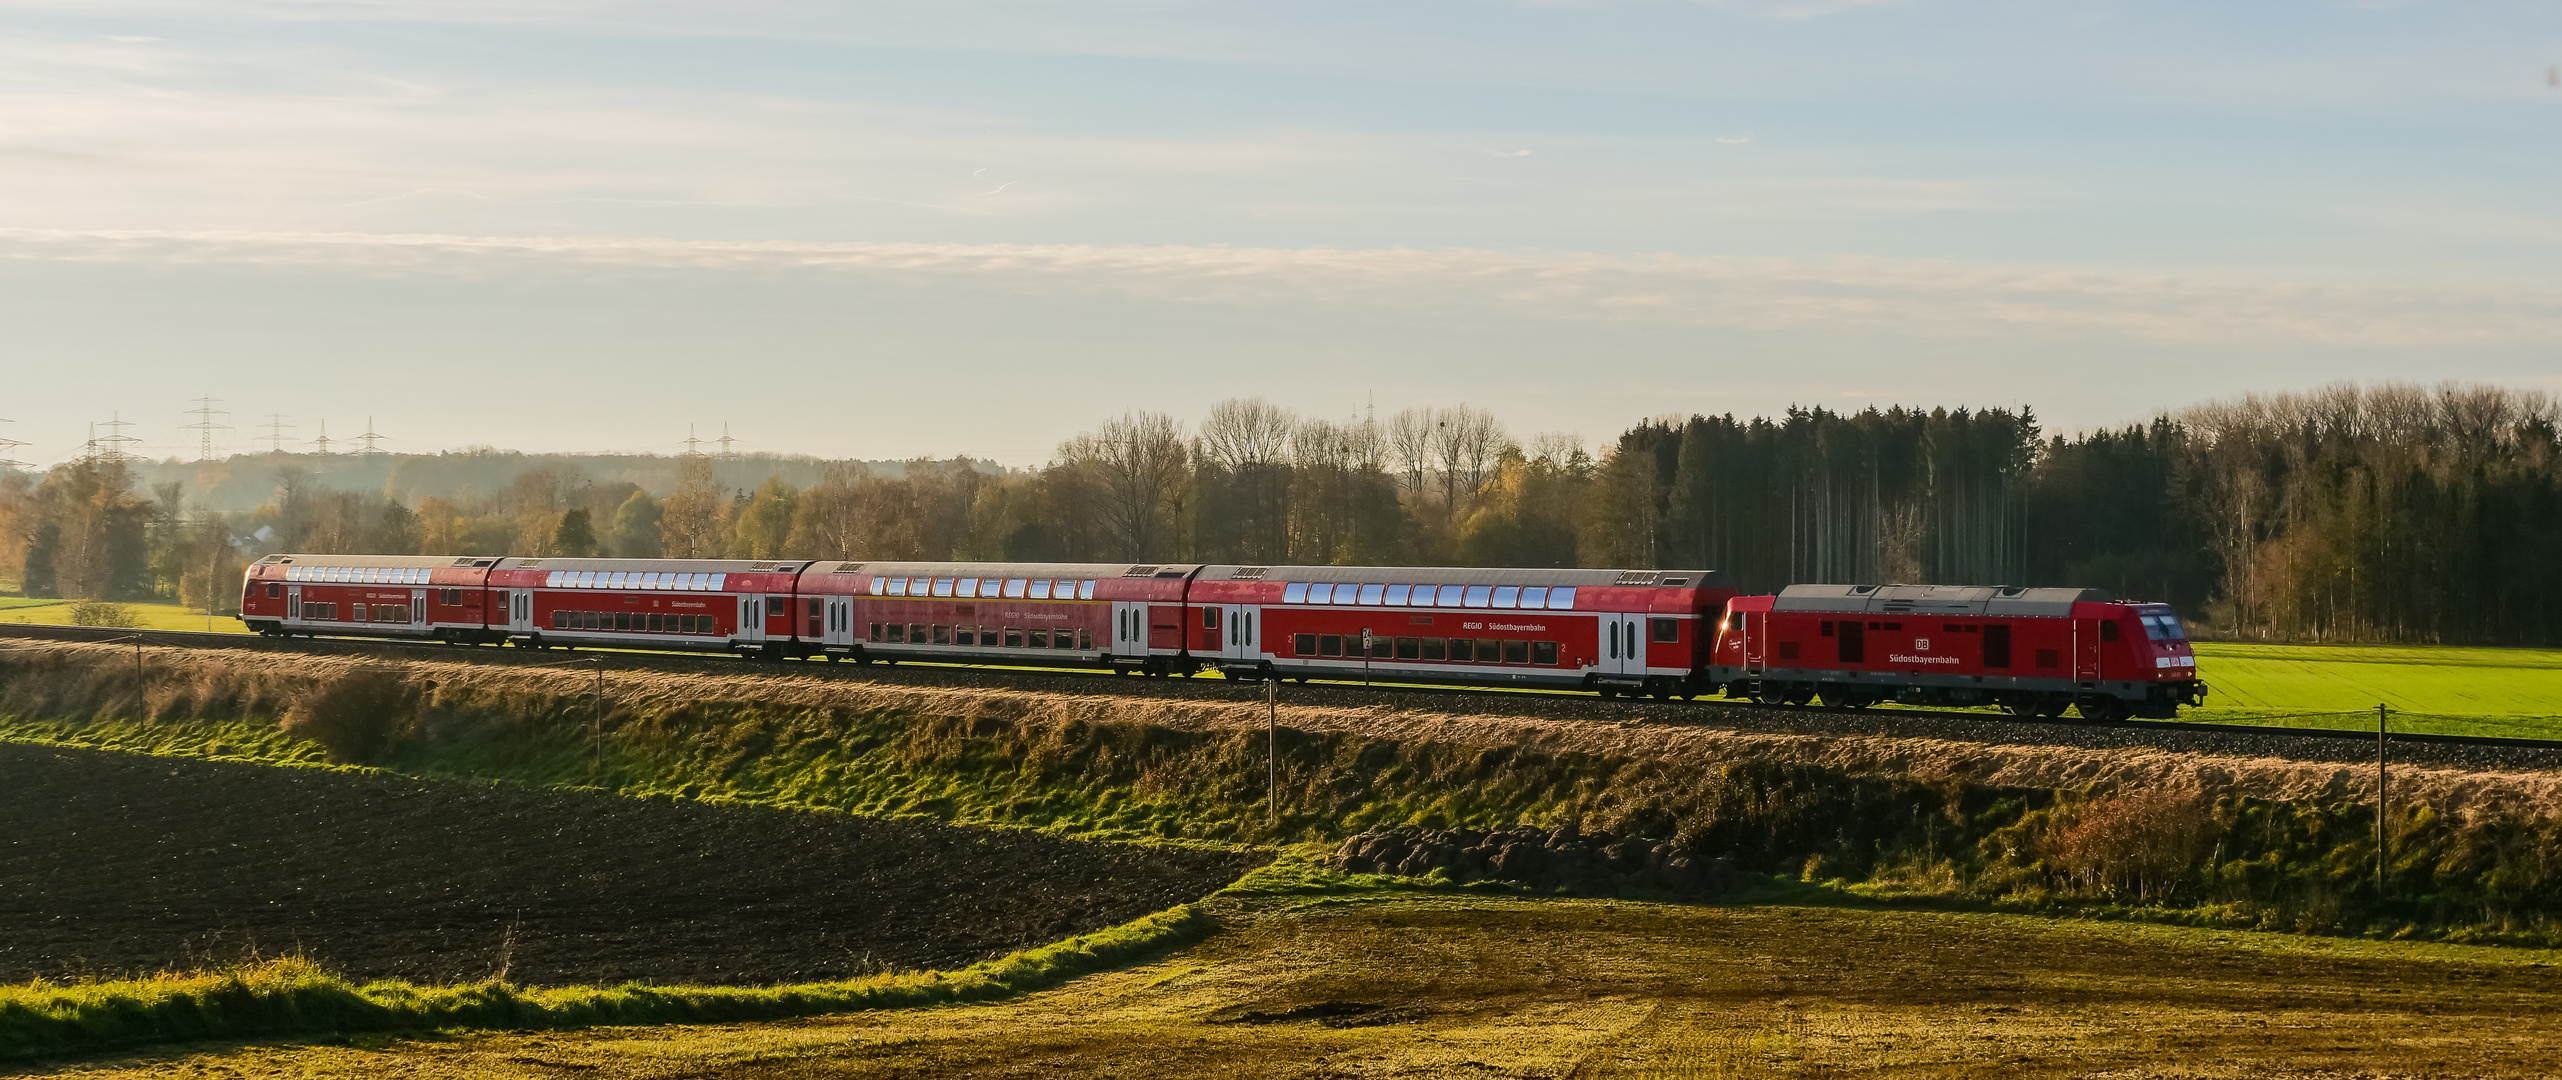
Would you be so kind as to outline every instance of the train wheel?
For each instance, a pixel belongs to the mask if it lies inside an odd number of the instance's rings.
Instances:
[[[1617,697],[1619,692],[1615,687],[1603,686],[1597,688],[1597,693],[1599,697],[1606,699],[1612,699]]]
[[[1765,706],[1776,706],[1786,703],[1787,693],[1786,688],[1774,683],[1763,683],[1753,694],[1754,700]]]
[[[2086,697],[2077,703],[2077,710],[2083,718],[2094,722],[2109,723],[2125,719],[2131,712],[2126,702],[2117,698],[2103,697]]]
[[[1785,694],[1785,703],[1792,706],[1801,706],[1809,703],[1814,700],[1817,691],[1811,686],[1796,686],[1790,688]]]

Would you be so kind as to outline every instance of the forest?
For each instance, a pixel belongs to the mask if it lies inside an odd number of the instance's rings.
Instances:
[[[1748,592],[1816,581],[2078,585],[2176,604],[2206,636],[2281,641],[2539,644],[2562,642],[2562,474],[2555,398],[2540,392],[2481,385],[2345,385],[2204,403],[2123,428],[2046,435],[2030,409],[1794,408],[1777,417],[1696,416],[1642,420],[1597,450],[1575,435],[1514,435],[1495,414],[1462,404],[1337,420],[1299,415],[1254,397],[1217,403],[1195,425],[1153,412],[1127,412],[1068,439],[1039,467],[1006,470],[968,458],[877,463],[683,456],[604,467],[561,456],[470,463],[471,483],[427,484],[449,457],[351,463],[305,454],[242,455],[222,464],[226,484],[263,474],[267,496],[251,510],[211,510],[177,478],[144,483],[146,464],[94,456],[34,474],[0,473],[0,575],[29,595],[222,603],[245,561],[269,551],[381,554],[1676,567],[1718,569]],[[349,474],[387,478],[360,488],[325,482]]]

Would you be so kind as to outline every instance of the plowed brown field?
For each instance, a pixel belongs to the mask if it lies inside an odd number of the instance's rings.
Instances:
[[[0,743],[0,980],[133,973],[299,951],[349,975],[450,983],[499,973],[526,984],[655,982],[760,983],[838,978],[883,968],[945,968],[1115,924],[1207,894],[1265,859],[1254,854],[1057,840],[1033,834],[816,813],[422,780]]]

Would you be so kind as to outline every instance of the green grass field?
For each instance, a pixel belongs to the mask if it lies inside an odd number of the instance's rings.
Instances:
[[[2378,703],[2390,709],[2392,727],[2399,731],[2562,740],[2562,650],[2407,646],[2268,645],[2198,642],[2199,674],[2213,689],[2205,708],[2184,712],[2185,719],[2294,726],[2372,729]]]
[[[132,610],[143,629],[247,633],[239,618],[229,615],[215,615],[209,621],[204,611],[166,603],[131,603],[124,606]],[[45,625],[71,625],[74,601],[68,600],[0,596],[0,622]]]

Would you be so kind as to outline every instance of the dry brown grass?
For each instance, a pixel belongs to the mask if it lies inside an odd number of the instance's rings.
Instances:
[[[1334,1078],[1347,1077],[1843,1077],[2216,1078],[2398,1076],[2548,1076],[2562,1040],[2562,980],[2552,955],[1988,916],[1773,908],[1687,908],[1602,901],[1407,900],[1312,905],[1224,916],[1231,929],[1162,960],[1006,1002],[763,1023],[503,1034],[171,1052],[82,1065],[83,1075],[524,1078],[943,1078],[1017,1076]]]
[[[2375,771],[2369,766],[2131,748],[2111,750],[1979,743],[1886,735],[1830,736],[1738,732],[1703,723],[1643,725],[1385,708],[1335,708],[1283,704],[1279,721],[1300,732],[1484,749],[1546,757],[1610,759],[1697,775],[1742,762],[1796,767],[1854,777],[2184,799],[2249,798],[2289,802],[2369,801],[2374,797]],[[143,649],[145,679],[135,685],[131,647],[45,642],[0,642],[0,712],[28,716],[139,715],[156,720],[313,713],[353,690],[322,690],[354,678],[385,702],[382,677],[394,673],[411,688],[402,708],[490,723],[583,713],[595,682],[585,669],[530,669],[445,662],[387,663],[344,658]],[[1039,732],[1054,746],[1080,745],[1102,733],[1119,732],[1137,748],[1146,730],[1214,734],[1260,733],[1265,723],[1263,705],[995,688],[914,687],[804,676],[762,668],[738,676],[609,671],[605,695],[618,715],[682,716],[687,706],[733,702],[781,712],[896,713],[932,719],[963,735],[985,723]],[[2562,774],[2397,766],[2393,776],[2394,796],[2445,815],[2540,816],[2562,811]]]

